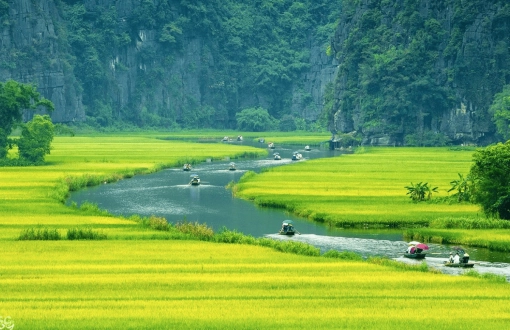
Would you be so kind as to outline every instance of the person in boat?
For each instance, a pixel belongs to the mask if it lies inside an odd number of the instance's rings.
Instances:
[[[453,253],[451,251],[450,254],[448,261],[449,263],[453,263],[454,261]]]
[[[460,263],[460,259],[458,251],[453,258],[453,263],[458,264]]]
[[[287,233],[288,229],[288,224],[286,223],[285,222],[282,226],[282,231],[285,233]]]
[[[414,254],[416,251],[416,247],[414,245],[410,245],[412,246],[409,246],[406,252],[409,254]]]
[[[466,252],[464,252],[462,259],[462,263],[468,263],[469,261],[469,254]]]

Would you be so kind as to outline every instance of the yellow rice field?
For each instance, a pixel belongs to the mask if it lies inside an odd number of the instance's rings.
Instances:
[[[0,248],[2,259],[0,271],[0,315],[11,319],[17,329],[329,329],[397,329],[420,328],[451,329],[504,329],[510,324],[509,283],[465,276],[456,277],[433,273],[410,271],[369,263],[280,253],[264,247],[191,241],[171,241],[165,233],[144,229],[130,220],[106,216],[88,215],[82,211],[66,207],[54,198],[63,178],[87,175],[111,177],[115,173],[131,174],[149,172],[160,166],[176,166],[184,160],[241,155],[255,150],[251,148],[218,144],[210,145],[158,140],[153,136],[56,137],[47,166],[0,168]],[[92,228],[107,233],[108,241],[16,241],[21,229],[36,227],[53,228],[61,231],[71,226]],[[332,194],[332,198],[337,199],[343,196]]]

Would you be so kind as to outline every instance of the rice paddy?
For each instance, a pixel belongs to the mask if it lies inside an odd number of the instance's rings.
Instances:
[[[9,316],[17,329],[250,329],[402,329],[406,328],[467,329],[506,329],[510,323],[510,285],[497,279],[481,279],[474,276],[454,277],[426,271],[420,265],[415,271],[379,263],[283,253],[262,246],[178,240],[173,240],[172,232],[158,231],[140,225],[139,221],[110,216],[92,208],[82,209],[64,206],[61,201],[70,185],[78,189],[87,185],[109,182],[171,166],[181,166],[183,162],[197,162],[207,158],[237,157],[259,153],[255,148],[219,144],[196,144],[155,139],[160,134],[56,138],[46,166],[0,168],[0,248],[2,252],[2,266],[0,270],[0,324]],[[326,173],[336,165],[335,180],[345,181],[345,187],[324,180],[309,192],[320,191],[314,198],[318,209],[293,204],[296,210],[319,214],[326,219],[333,202],[349,197],[342,207],[354,207],[358,183],[365,184],[371,180],[381,195],[368,194],[355,211],[337,211],[337,215],[364,213],[376,222],[378,209],[365,210],[370,203],[381,200],[379,215],[392,210],[384,204],[396,199],[395,206],[410,203],[403,188],[410,180],[427,180],[441,187],[441,195],[446,195],[443,186],[469,167],[469,155],[460,153],[452,160],[440,148],[429,155],[434,159],[440,158],[429,176],[424,175],[430,168],[418,161],[413,166],[421,168],[418,179],[404,171],[398,175],[385,162],[399,157],[388,149],[375,149],[365,154],[342,156],[311,168],[318,173]],[[304,163],[291,165],[276,178],[273,171],[252,176],[241,190],[256,196],[252,189],[271,189],[273,197],[279,196],[281,204],[305,200],[306,196],[296,193],[286,200],[277,186],[283,181],[289,193],[289,179],[301,178],[294,182],[295,190],[308,189],[298,173],[305,175]],[[71,230],[105,233],[107,240],[17,241],[21,231],[33,228],[56,230],[62,235]],[[367,169],[370,163],[377,165],[399,182],[391,184],[391,176],[378,183],[376,171],[355,171],[360,167]],[[446,209],[436,213],[476,214],[467,205],[456,210]],[[418,205],[406,212],[426,212],[436,204]],[[414,151],[407,154],[417,158],[427,156]],[[266,180],[275,180],[271,187]]]

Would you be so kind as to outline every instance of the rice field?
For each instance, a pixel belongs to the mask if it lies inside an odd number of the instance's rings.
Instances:
[[[173,239],[171,233],[151,230],[132,220],[64,206],[61,202],[69,183],[77,189],[86,185],[109,182],[154,171],[167,166],[181,166],[183,162],[197,162],[207,158],[237,157],[260,152],[252,148],[220,144],[197,144],[156,139],[156,134],[77,137],[56,137],[46,166],[0,168],[0,247],[2,258],[0,273],[0,326],[8,317],[17,329],[325,329],[406,329],[411,328],[462,329],[503,329],[510,325],[510,286],[499,278],[478,278],[477,274],[455,277],[426,271],[422,265],[412,271],[378,262],[352,261],[316,256],[305,256],[279,252],[267,247]],[[335,178],[346,182],[346,192],[336,193],[324,191],[330,185],[327,180],[313,188],[323,192],[313,199],[341,200],[346,196],[356,197],[354,181],[363,182],[365,175],[354,171],[360,164],[381,163],[398,157],[384,148],[359,155],[342,156],[318,167],[329,169],[337,165],[344,175]],[[91,241],[20,241],[16,239],[23,229],[44,228],[62,233],[71,228],[89,228],[107,235],[108,239]],[[455,175],[465,165],[466,154],[452,161],[444,154],[442,162]],[[389,183],[377,183],[379,192],[388,198],[400,199]],[[280,177],[285,180],[297,177],[303,163],[287,167],[295,176],[281,172]],[[263,182],[273,171],[251,177],[254,183]],[[431,174],[431,183],[452,180],[446,174],[441,181]],[[262,187],[273,189],[280,182],[274,176],[273,187],[266,183]],[[354,172],[352,182],[348,184],[347,168]],[[390,210],[380,203],[382,213]],[[334,204],[326,200],[321,208]],[[296,181],[299,190],[307,187]],[[402,187],[403,201],[408,200]],[[340,184],[334,189],[343,190]],[[366,198],[378,198],[371,194]]]
[[[466,174],[470,167],[472,151],[453,151],[446,148],[366,148],[363,154],[348,154],[337,157],[296,163],[290,166],[273,168],[260,174],[242,179],[235,188],[236,196],[250,200],[260,205],[283,207],[298,215],[339,227],[346,226],[379,226],[400,227],[427,223],[439,217],[461,217],[476,216],[480,211],[478,206],[470,204],[451,204],[433,201],[448,196],[451,181],[457,178],[458,173]],[[407,195],[406,185],[419,182],[428,182],[431,187],[438,187],[438,193],[433,196],[431,202],[414,203]]]
[[[121,327],[125,329],[169,329],[327,329],[402,329],[406,328],[469,329],[490,329],[505,328],[510,320],[509,296],[510,288],[508,284],[465,276],[455,277],[432,273],[400,270],[376,264],[283,254],[262,247],[189,241],[121,241],[69,242],[1,242],[4,268],[0,280],[0,313],[10,316],[18,329],[108,329]]]

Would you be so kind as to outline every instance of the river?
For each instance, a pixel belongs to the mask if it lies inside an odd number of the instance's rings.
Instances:
[[[349,230],[333,228],[291,215],[281,210],[256,207],[253,203],[232,197],[231,192],[225,188],[229,182],[238,180],[247,171],[259,172],[263,168],[286,165],[290,166],[294,163],[318,158],[342,156],[343,152],[330,150],[326,147],[315,146],[309,151],[305,151],[303,147],[276,145],[275,149],[270,151],[268,157],[257,159],[210,161],[194,165],[192,171],[186,172],[179,168],[168,169],[148,175],[141,175],[114,183],[85,189],[72,193],[67,204],[74,202],[79,205],[86,201],[93,203],[113,214],[127,216],[138,214],[144,216],[153,215],[166,218],[170,222],[174,223],[183,220],[205,223],[216,231],[224,227],[257,237],[269,237],[275,239],[295,240],[319,247],[323,252],[331,249],[356,252],[364,257],[375,256],[384,256],[404,262],[417,263],[423,262],[403,258],[402,253],[407,246],[402,237],[402,230]],[[510,281],[510,255],[478,248],[467,248],[472,260],[477,262],[474,269],[481,273],[488,272],[506,276]],[[451,250],[447,245],[429,244],[431,250],[426,262],[446,273],[458,274],[465,270],[441,266]],[[282,236],[277,234],[283,220],[292,219],[300,234],[293,237]],[[197,186],[189,185],[191,173],[201,177],[201,184]],[[304,158],[295,162],[291,158],[294,151],[300,152]],[[240,143],[266,148],[266,144],[245,142],[231,142]],[[235,161],[237,171],[228,170],[230,161]],[[282,156],[282,160],[274,160],[273,152],[277,152]]]

